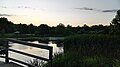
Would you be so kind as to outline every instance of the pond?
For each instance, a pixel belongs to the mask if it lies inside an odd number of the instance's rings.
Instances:
[[[31,54],[46,58],[50,57],[49,56],[49,51],[44,49],[37,48],[24,45],[16,43],[9,42],[9,45],[12,47],[9,47],[9,48],[17,50]],[[63,52],[63,43],[60,41],[50,41],[46,40],[48,41],[43,40],[45,41],[38,40],[40,41],[34,40],[36,41],[26,41],[28,42],[37,44],[44,45],[52,46],[53,48],[53,55],[57,53],[59,53]],[[27,62],[33,59],[34,59],[34,58],[27,56],[16,53],[9,51],[9,57],[20,60],[24,62]],[[2,60],[5,61],[3,59],[0,58],[0,62]]]

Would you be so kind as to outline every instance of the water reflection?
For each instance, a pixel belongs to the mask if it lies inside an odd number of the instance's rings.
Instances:
[[[25,52],[30,54],[36,55],[41,57],[48,58],[49,56],[48,54],[49,54],[49,51],[44,49],[36,48],[35,47],[31,47],[31,46],[25,46],[25,45],[22,45],[17,43],[10,43],[10,46],[13,46],[9,48]],[[31,43],[40,44],[40,45],[48,45],[48,46],[52,46],[53,47],[53,55],[54,55],[54,53],[60,53],[63,52],[63,45],[62,42],[59,41],[59,42],[56,42],[56,41],[44,41],[44,42],[41,41],[27,41],[27,42],[31,42]],[[34,58],[33,58],[12,52],[9,52],[9,55],[11,57],[25,62],[27,61]],[[57,45],[59,44],[60,46]],[[45,42],[45,44],[43,44]],[[61,44],[61,45],[60,44]],[[61,45],[62,45],[62,46]]]
[[[38,40],[39,43],[42,43],[49,44],[49,40]]]
[[[59,41],[52,41],[52,43],[57,45],[57,47],[63,47],[63,43],[60,39]]]

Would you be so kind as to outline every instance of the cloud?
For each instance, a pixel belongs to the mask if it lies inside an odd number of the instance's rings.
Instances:
[[[75,8],[73,9],[84,10],[95,11],[107,13],[110,12],[108,13],[116,12],[120,9],[115,9],[105,10],[92,8],[84,7],[82,8]]]
[[[74,9],[86,10],[95,10],[92,8],[82,7],[84,8],[76,8]]]
[[[0,8],[19,8],[20,9],[21,8],[26,9],[30,9],[35,10],[35,8],[27,6],[20,6],[12,7],[4,6],[0,6]]]
[[[1,14],[0,12],[0,16],[12,16],[14,15],[6,14]]]
[[[2,8],[8,8],[5,6],[0,6]]]
[[[18,6],[18,8],[29,8],[31,7],[25,6]]]
[[[16,8],[20,8],[31,9],[35,10],[36,9],[28,6],[19,6]]]
[[[102,12],[115,12],[119,11],[114,9],[112,10],[102,10]]]

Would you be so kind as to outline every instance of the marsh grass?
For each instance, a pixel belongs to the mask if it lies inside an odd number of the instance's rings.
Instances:
[[[39,67],[43,67],[43,66],[45,63],[46,62],[38,59],[31,59],[33,60],[29,60],[26,62],[34,66]]]
[[[114,35],[102,35],[86,34],[81,34],[83,35],[78,35],[66,37],[64,41],[64,53],[62,54],[56,54],[54,58],[53,59],[53,67],[120,67],[120,38],[119,38],[120,36],[116,35],[112,36]],[[45,67],[49,67],[49,61],[48,63],[43,66]]]
[[[83,35],[79,35],[67,37],[64,42],[64,50],[65,52],[69,51],[68,52],[76,50],[74,51],[78,51],[78,49],[80,54],[89,56],[96,55],[101,55],[112,58],[120,59],[120,36],[114,35],[115,36],[111,35],[95,35],[93,34],[89,35],[91,34],[87,35],[89,34],[85,34]]]
[[[118,60],[114,60],[116,59],[109,58],[102,56],[97,56],[99,55],[93,56],[83,56],[78,53],[73,51],[74,52],[69,53],[59,54],[54,57],[53,62],[53,67],[120,67],[120,61]],[[49,67],[50,63],[46,63],[48,64],[44,64],[43,67]]]

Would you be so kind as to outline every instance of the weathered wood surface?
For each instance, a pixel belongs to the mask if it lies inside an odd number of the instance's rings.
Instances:
[[[37,44],[31,43],[25,41],[17,40],[12,38],[8,38],[4,40],[5,42],[5,47],[6,45],[5,52],[5,56],[0,56],[0,57],[5,58],[5,63],[7,64],[0,64],[0,67],[6,67],[9,65],[12,65],[12,66],[12,67],[16,67],[17,66],[13,66],[14,65],[12,64],[10,64],[9,61],[10,60],[11,60],[24,64],[29,66],[34,67],[34,66],[23,62],[16,59],[10,58],[8,54],[9,54],[8,51],[12,51],[18,53],[29,56],[39,59],[46,61],[47,61],[51,62],[51,66],[49,67],[52,67],[52,57],[53,47],[44,45]],[[19,43],[23,45],[32,46],[33,47],[40,48],[44,49],[49,50],[49,59],[37,56],[23,52],[12,49],[8,48],[9,46],[8,47],[9,42],[8,44],[9,40],[10,42]],[[3,66],[1,66],[1,65],[2,65]],[[9,66],[9,67],[10,67],[11,66]]]
[[[24,67],[22,66],[12,62],[8,63],[0,62],[0,67]]]

